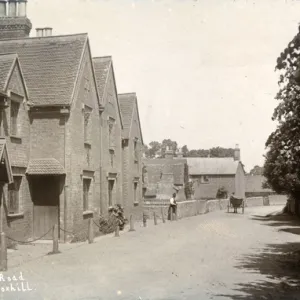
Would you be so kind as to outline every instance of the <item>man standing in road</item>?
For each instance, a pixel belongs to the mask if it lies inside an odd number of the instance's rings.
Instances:
[[[176,197],[176,193],[173,193],[173,197],[170,199],[170,203],[168,213],[168,220],[173,220],[173,215],[175,214],[176,216],[177,210],[177,204],[175,199]]]

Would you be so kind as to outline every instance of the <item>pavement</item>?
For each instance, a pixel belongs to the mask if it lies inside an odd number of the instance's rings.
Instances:
[[[300,225],[299,221],[289,216],[265,216],[280,211],[284,206],[248,207],[243,214],[236,214],[220,211],[166,223],[159,223],[156,227],[150,219],[146,229],[137,224],[135,232],[122,231],[119,238],[109,235],[97,238],[93,244],[82,243],[62,246],[60,254],[35,257],[25,263],[11,264],[8,271],[0,274],[0,299],[52,299],[99,299],[108,300],[112,299],[155,300],[168,300],[245,299],[300,299],[298,288],[299,282],[300,242],[299,244]],[[51,245],[41,245],[49,248],[51,252]]]

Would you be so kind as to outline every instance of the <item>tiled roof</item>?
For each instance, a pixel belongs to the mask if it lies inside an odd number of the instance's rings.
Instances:
[[[65,171],[63,167],[56,159],[52,158],[45,158],[43,159],[34,159],[30,161],[26,172],[29,175],[61,175],[65,174]]]
[[[5,181],[7,181],[7,183],[12,183],[13,181],[13,176],[11,166],[7,149],[6,143],[6,139],[4,138],[0,138],[0,160],[4,159],[5,163],[6,171],[7,178],[6,176]]]
[[[11,40],[0,40],[0,54],[11,53],[17,53],[19,58],[26,83],[29,93],[29,100],[34,105],[67,105],[71,103],[73,93],[78,73],[81,60],[87,41],[87,34],[79,34],[75,35],[53,36],[38,38],[30,38]]]
[[[189,174],[192,175],[235,175],[238,167],[239,161],[234,161],[234,159],[232,158],[204,158],[196,157],[194,158],[187,158],[187,161],[189,169]]]
[[[4,138],[0,138],[0,160],[2,157],[3,153],[6,143],[6,139]]]
[[[120,106],[123,122],[123,133],[124,137],[128,138],[132,122],[134,108],[136,100],[136,95],[133,93],[129,94],[119,94],[118,96],[120,104]]]
[[[139,113],[137,97],[136,98],[136,93],[129,93],[125,94],[120,94],[118,95],[122,117],[123,123],[123,135],[125,138],[129,138],[129,136],[131,128],[134,109],[135,108],[137,112],[138,121],[139,125],[141,139],[143,144],[143,138]]]
[[[266,189],[262,188],[262,186],[263,182],[267,179],[263,176],[259,175],[247,175],[246,178],[246,192],[250,193],[250,192],[254,193],[255,192],[272,192],[272,190],[270,189]]]
[[[103,104],[103,98],[106,84],[109,72],[111,66],[112,60],[110,56],[106,57],[101,57],[93,58],[94,69],[96,78],[98,92],[100,100]]]
[[[4,92],[6,88],[6,86],[14,64],[17,58],[17,55],[15,54],[4,54],[0,55],[0,91]]]

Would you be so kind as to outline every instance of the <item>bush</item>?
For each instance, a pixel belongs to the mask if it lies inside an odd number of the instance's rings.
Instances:
[[[124,211],[123,207],[119,204],[116,205],[108,208],[108,217],[100,216],[99,221],[99,230],[104,234],[108,234],[114,232],[116,227],[116,224],[119,224],[119,230],[123,230],[125,225],[127,221],[124,216]]]
[[[223,186],[219,188],[217,192],[216,197],[218,199],[224,199],[228,197],[228,192],[224,186]]]

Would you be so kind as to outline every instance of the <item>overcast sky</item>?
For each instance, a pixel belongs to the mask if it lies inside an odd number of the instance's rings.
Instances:
[[[270,120],[273,110],[277,103],[274,97],[278,89],[277,82],[277,75],[274,71],[277,56],[296,33],[300,16],[300,1],[284,0],[172,0],[29,0],[28,5],[28,13],[34,28],[42,26],[52,26],[54,35],[88,32],[93,56],[101,56],[112,55],[114,64],[118,93],[137,92],[143,134],[145,143],[166,138],[175,139],[181,146],[187,144],[189,148],[209,148],[214,146],[233,147],[240,144],[242,160],[248,171],[256,164],[263,164],[264,143],[276,124]]]

